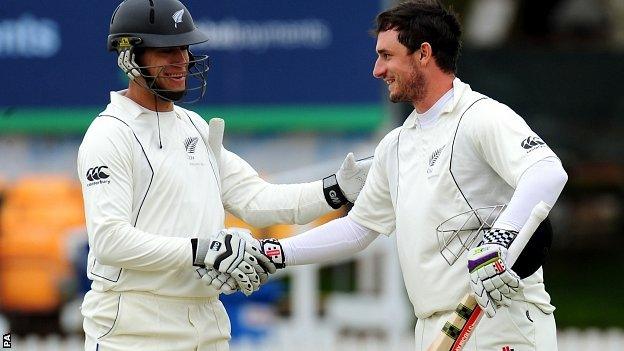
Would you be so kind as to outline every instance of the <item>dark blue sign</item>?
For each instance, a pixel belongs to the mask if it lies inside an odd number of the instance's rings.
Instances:
[[[229,1],[185,1],[195,21],[212,39],[193,51],[211,56],[211,66],[208,76],[208,89],[202,104],[236,105],[243,104],[332,104],[375,103],[379,101],[379,85],[372,76],[375,40],[367,34],[379,9],[378,1],[340,1],[233,0]],[[100,106],[107,103],[109,90],[121,90],[128,84],[117,66],[115,54],[105,51],[109,21],[118,1],[66,1],[44,2],[32,0],[3,0],[0,12],[0,63],[5,81],[0,96],[0,106],[41,107],[64,106]]]

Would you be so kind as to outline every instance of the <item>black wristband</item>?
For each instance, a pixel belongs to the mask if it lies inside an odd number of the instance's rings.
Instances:
[[[285,257],[283,249],[281,244],[279,240],[272,238],[260,240],[261,250],[264,255],[274,264],[276,268],[280,269],[285,268]]]
[[[348,201],[342,192],[338,184],[337,179],[335,174],[333,174],[323,179],[323,190],[324,196],[326,200],[330,207],[334,209],[338,209],[343,205],[348,203]]]

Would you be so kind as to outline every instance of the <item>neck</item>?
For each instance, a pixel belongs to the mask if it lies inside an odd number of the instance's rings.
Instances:
[[[424,95],[424,98],[418,101],[413,101],[412,104],[418,113],[423,113],[427,111],[447,92],[453,87],[453,81],[455,77],[453,74],[448,74],[440,72],[439,73],[428,77],[427,86],[427,90]]]
[[[153,111],[165,112],[172,111],[174,106],[173,102],[165,100],[155,95],[150,91],[142,86],[133,81],[129,85],[125,96],[129,98],[135,102],[143,107]]]

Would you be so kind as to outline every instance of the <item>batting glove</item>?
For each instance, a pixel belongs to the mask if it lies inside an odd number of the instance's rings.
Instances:
[[[498,229],[491,229],[485,234],[483,243],[479,246],[469,251],[468,258],[468,268],[470,276],[470,286],[474,293],[476,300],[488,317],[493,317],[496,313],[496,309],[502,306],[509,306],[511,302],[511,298],[519,292],[525,286],[517,274],[507,265],[506,261],[508,248],[513,240],[517,236],[517,232]]]
[[[136,56],[133,49],[129,48],[130,49],[123,50],[119,52],[117,64],[128,77],[131,81],[137,78],[141,77],[141,72],[139,67],[135,60]]]
[[[258,249],[252,246],[247,244],[246,240],[242,238],[240,232],[232,229],[224,229],[211,239],[204,259],[204,263],[206,267],[211,267],[219,272],[231,274],[238,286],[245,295],[250,295],[252,292],[257,291],[260,285],[260,278],[254,267],[258,265],[258,257],[262,257]]]
[[[257,264],[254,265],[254,268],[258,274],[260,278],[260,283],[264,284],[268,279],[269,274],[275,273],[277,268],[275,264],[263,253],[262,248],[262,241],[254,238],[249,230],[241,228],[229,228],[236,230],[239,234],[246,242],[250,246],[249,248],[254,256],[257,260]]]
[[[363,187],[373,160],[373,156],[363,159],[355,160],[353,153],[349,153],[346,157],[338,171],[334,174],[323,179],[323,190],[325,198],[328,203],[332,208],[336,209],[349,202],[354,203]]]
[[[216,290],[227,295],[231,294],[239,290],[236,281],[230,274],[218,272],[213,268],[197,268],[196,271],[196,278],[201,280],[207,285],[212,286]]]

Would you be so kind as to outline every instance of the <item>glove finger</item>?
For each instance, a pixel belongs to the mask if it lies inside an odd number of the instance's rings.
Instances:
[[[493,304],[491,302],[486,308],[482,308],[485,313],[487,317],[492,318],[495,316],[496,312],[496,310]]]
[[[196,274],[194,275],[195,279],[197,279],[199,280],[203,278],[208,272],[209,271],[205,268],[202,267],[195,270]]]
[[[212,286],[214,289],[223,293],[230,294],[236,291],[237,289],[236,283],[233,278],[226,274],[217,272],[212,270],[201,279],[208,285]]]
[[[223,281],[223,282],[220,287],[220,291],[225,294],[229,295],[236,292],[238,290],[237,287],[236,282],[232,277],[228,275],[222,274],[222,277],[220,276],[219,280]]]
[[[262,269],[264,273],[268,273],[272,274],[276,272],[276,268],[274,264],[270,260],[270,259],[263,254],[258,248],[252,245],[249,245],[249,249],[247,252],[253,257],[249,259],[252,263],[254,262],[258,264]]]
[[[365,170],[365,174],[367,174],[370,167],[371,167],[373,160],[374,156],[370,156],[365,158],[356,160],[356,164],[360,171],[361,170]]]
[[[500,276],[501,280],[508,286],[512,289],[517,290],[523,287],[524,284],[522,282],[519,278],[507,270],[505,273]]]
[[[266,283],[268,281],[269,277],[270,276],[266,273],[263,273],[259,272],[258,274],[260,281],[260,283],[261,285]]]
[[[263,270],[257,263],[253,256],[246,252],[244,259],[239,268],[246,274],[249,276],[250,280],[253,284],[260,284],[260,279],[257,271],[263,272]]]
[[[356,169],[356,166],[354,154],[351,152],[349,153],[348,153],[341,166],[341,170],[346,171],[351,171]]]
[[[208,270],[207,273],[200,278],[206,285],[210,285],[214,287],[218,290],[218,283],[216,283],[214,282],[217,276],[216,271],[212,270]]]
[[[252,266],[259,280],[260,285],[261,284],[263,284],[268,280],[268,276],[269,276],[262,266],[258,264],[255,264]]]
[[[253,293],[254,289],[252,284],[247,274],[246,274],[236,267],[231,274],[232,277],[236,282],[238,286],[245,295],[248,296],[252,293]]]
[[[499,302],[499,306],[509,307],[511,305],[511,301],[512,301],[509,297],[503,294],[502,297],[501,301]]]

